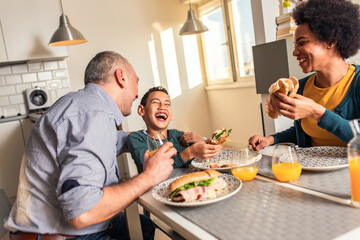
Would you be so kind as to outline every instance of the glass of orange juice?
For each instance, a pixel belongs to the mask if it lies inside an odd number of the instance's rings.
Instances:
[[[351,192],[352,205],[356,207],[360,208],[360,119],[354,119],[349,122],[354,135],[353,139],[351,139],[347,146],[347,151],[349,167],[350,178]]]
[[[250,181],[254,179],[257,174],[258,170],[258,159],[256,159],[256,155],[253,151],[253,150],[248,147],[244,147],[240,148],[238,147],[233,147],[232,150],[232,166],[240,166],[231,170],[231,171],[233,175],[243,181]]]
[[[150,157],[152,157],[156,152],[167,140],[163,133],[159,134],[156,134],[155,138],[152,138],[152,137],[148,135],[147,138],[147,143]]]
[[[294,181],[301,175],[302,169],[295,147],[294,143],[281,143],[275,145],[272,158],[272,169],[273,173],[278,180],[282,182],[287,182]]]

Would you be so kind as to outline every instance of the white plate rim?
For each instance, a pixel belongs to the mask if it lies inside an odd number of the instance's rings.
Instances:
[[[240,165],[228,167],[218,168],[203,167],[195,165],[194,160],[195,162],[200,161],[205,161],[207,160],[203,160],[195,158],[191,161],[191,165],[195,168],[203,170],[212,169],[216,170],[220,172],[228,172],[233,169],[243,166],[247,166],[245,165]],[[262,158],[262,154],[260,153],[258,153],[257,156],[254,157],[255,160],[252,163],[258,162]]]
[[[321,172],[338,170],[341,169],[346,168],[350,165],[348,163],[346,164],[342,164],[330,166],[323,166],[325,167],[319,166],[314,167],[308,166],[303,166],[303,164],[301,164],[302,168],[303,170]],[[335,149],[338,148],[347,149],[343,147],[333,146],[315,146],[309,148],[317,148],[319,149],[324,148],[324,149],[328,148],[332,149],[331,148]],[[300,151],[305,148],[299,147],[296,148],[297,151]],[[301,159],[300,162],[301,163]]]
[[[242,187],[242,181],[234,176],[232,175],[226,174],[227,178],[231,178],[233,180],[238,182],[239,186],[231,192],[223,196],[213,199],[209,199],[200,201],[186,202],[175,202],[167,200],[159,199],[154,196],[154,194],[157,194],[156,191],[160,184],[167,184],[167,186],[173,181],[181,176],[169,179],[163,182],[156,186],[152,189],[152,195],[156,200],[161,202],[167,205],[179,207],[191,207],[202,206],[210,204],[215,203],[228,198],[236,194]],[[220,177],[224,175],[223,173]]]

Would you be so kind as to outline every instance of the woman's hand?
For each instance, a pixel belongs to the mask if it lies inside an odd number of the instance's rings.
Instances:
[[[273,101],[279,113],[284,116],[294,120],[302,119],[308,117],[314,118],[317,122],[321,120],[322,117],[325,112],[326,108],[314,102],[313,100],[298,94],[297,94],[292,98],[285,95],[281,93],[276,92],[273,94],[271,94],[271,101]]]
[[[249,145],[251,145],[253,149],[254,150],[258,151],[274,143],[274,138],[271,136],[266,137],[255,135],[249,139]]]

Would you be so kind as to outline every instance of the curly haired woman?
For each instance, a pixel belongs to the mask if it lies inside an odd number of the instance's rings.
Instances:
[[[346,146],[347,142],[353,137],[348,121],[360,117],[360,66],[346,63],[346,59],[356,54],[360,47],[360,25],[359,6],[346,0],[308,0],[296,7],[292,14],[295,21],[298,26],[295,32],[294,39],[295,47],[293,53],[304,73],[316,72],[315,73],[299,81],[299,90],[293,99],[281,93],[275,93],[270,96],[280,114],[294,120],[294,126],[280,133],[265,137],[255,135],[249,139],[249,143],[257,151],[267,146],[281,142],[292,142],[301,147],[320,146]]]

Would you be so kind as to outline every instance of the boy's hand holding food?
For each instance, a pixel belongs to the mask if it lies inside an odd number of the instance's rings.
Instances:
[[[204,141],[204,139],[200,136],[194,132],[184,132],[184,133],[181,137],[181,142],[182,142],[184,146],[188,146],[193,143],[201,141]]]
[[[206,160],[215,157],[221,152],[222,146],[223,145],[214,145],[208,144],[204,141],[199,141],[201,142],[197,142],[190,146],[185,149],[181,154],[182,158],[185,160],[196,158]]]

